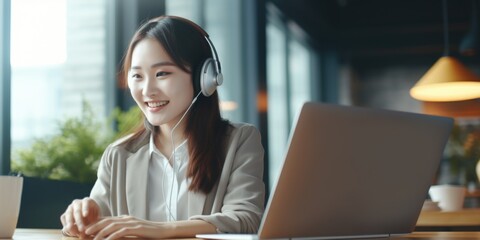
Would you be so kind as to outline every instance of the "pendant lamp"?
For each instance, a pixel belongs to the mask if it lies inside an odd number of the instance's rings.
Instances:
[[[440,102],[459,101],[480,98],[480,79],[459,61],[455,57],[449,56],[448,29],[447,1],[443,0],[443,9],[444,31],[445,45],[444,56],[439,59],[410,90],[410,95],[417,100],[431,102]]]

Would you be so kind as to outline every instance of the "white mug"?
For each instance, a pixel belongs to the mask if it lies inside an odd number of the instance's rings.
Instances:
[[[438,202],[439,207],[443,211],[457,211],[462,209],[463,207],[466,190],[466,188],[462,186],[448,185],[434,185],[436,186],[431,186],[429,190],[429,194],[432,200]]]
[[[0,176],[0,239],[6,238],[9,239],[13,236],[17,223],[19,214],[21,199],[23,184],[23,178],[14,176]]]

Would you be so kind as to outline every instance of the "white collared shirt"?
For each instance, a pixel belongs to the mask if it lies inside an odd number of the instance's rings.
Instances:
[[[153,133],[150,139],[149,147],[150,159],[148,172],[147,193],[147,220],[168,222],[169,221],[184,220],[188,219],[188,209],[185,207],[188,206],[188,190],[189,182],[187,181],[186,174],[189,160],[187,140],[176,146],[175,151],[175,155],[172,152],[172,158],[175,156],[172,166],[168,160],[157,148],[153,142]]]

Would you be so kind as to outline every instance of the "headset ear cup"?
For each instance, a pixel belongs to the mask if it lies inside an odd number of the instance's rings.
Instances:
[[[218,84],[217,83],[216,78],[218,74],[216,70],[215,64],[213,59],[209,58],[203,64],[199,76],[199,81],[201,90],[203,95],[207,97],[212,95],[215,91]]]

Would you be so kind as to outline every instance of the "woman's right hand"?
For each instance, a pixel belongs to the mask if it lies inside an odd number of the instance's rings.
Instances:
[[[65,212],[60,217],[63,227],[62,232],[70,236],[79,237],[83,238],[86,237],[85,232],[87,226],[98,221],[100,216],[100,209],[97,203],[92,199],[87,197],[83,199],[77,199],[72,202],[67,208]]]

